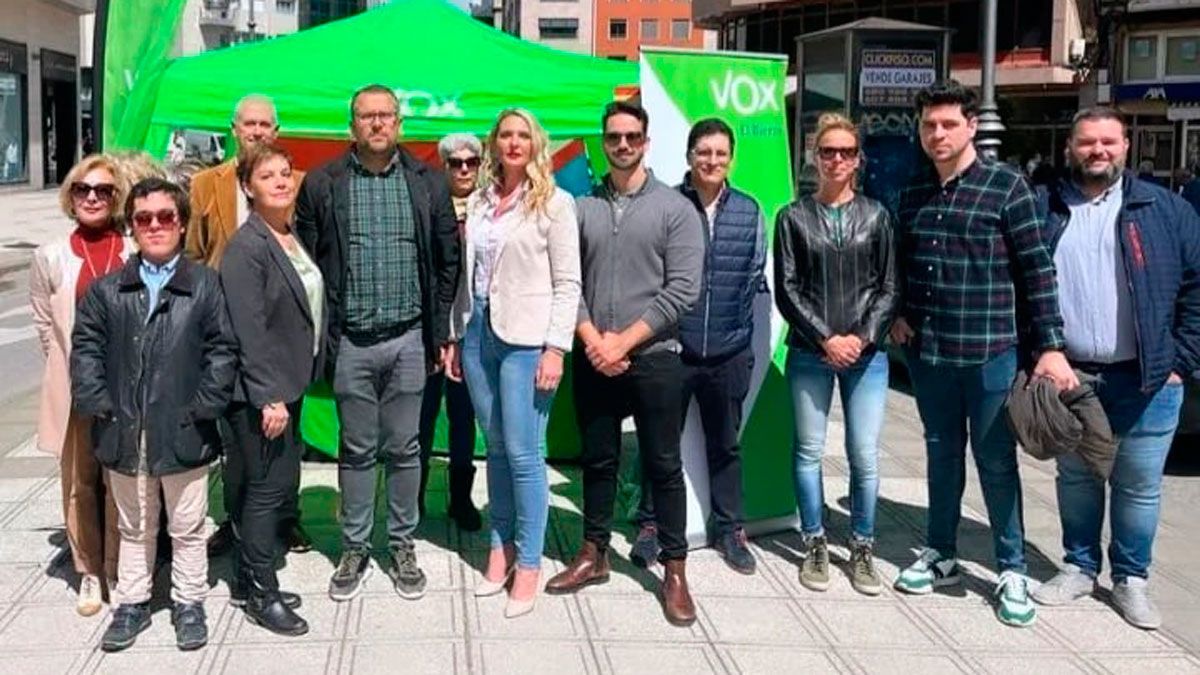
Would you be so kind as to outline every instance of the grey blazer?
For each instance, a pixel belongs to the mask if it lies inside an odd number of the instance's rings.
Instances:
[[[239,346],[239,376],[234,399],[259,407],[274,402],[292,403],[300,399],[311,382],[321,375],[325,348],[326,325],[314,326],[304,287],[291,261],[264,221],[256,214],[252,213],[228,244],[220,264],[220,276],[234,333]],[[323,338],[315,358],[313,354],[314,331]],[[322,310],[322,318],[329,314]]]

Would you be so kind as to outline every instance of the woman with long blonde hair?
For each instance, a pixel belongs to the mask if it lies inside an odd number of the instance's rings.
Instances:
[[[465,377],[476,414],[486,436],[491,548],[484,577],[475,590],[477,597],[498,594],[512,578],[505,616],[512,618],[532,611],[538,588],[547,519],[549,490],[542,450],[553,395],[562,376],[564,354],[571,348],[581,288],[579,238],[573,198],[553,182],[548,135],[530,112],[520,109],[502,110],[486,140],[481,186],[470,198],[466,228],[464,275],[452,316],[451,337],[461,341],[461,364],[458,346],[447,351],[446,371],[453,380]]]

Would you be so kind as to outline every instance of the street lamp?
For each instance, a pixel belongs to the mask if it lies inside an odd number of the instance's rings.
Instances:
[[[995,99],[996,24],[997,20],[997,0],[982,0],[982,46],[981,99],[976,138],[976,145],[980,155],[991,160],[998,160],[1001,142],[1000,135],[1005,129],[999,114]]]

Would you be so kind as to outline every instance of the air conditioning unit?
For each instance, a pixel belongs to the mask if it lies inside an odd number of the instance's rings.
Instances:
[[[1081,38],[1076,38],[1069,41],[1068,50],[1068,62],[1072,65],[1079,65],[1083,63],[1086,58],[1087,52],[1087,43],[1085,39]]]

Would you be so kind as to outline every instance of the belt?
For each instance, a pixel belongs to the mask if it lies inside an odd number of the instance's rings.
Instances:
[[[400,337],[418,325],[422,319],[419,315],[411,319],[406,320],[388,328],[368,331],[343,330],[342,337],[359,346],[367,346],[376,344]]]

